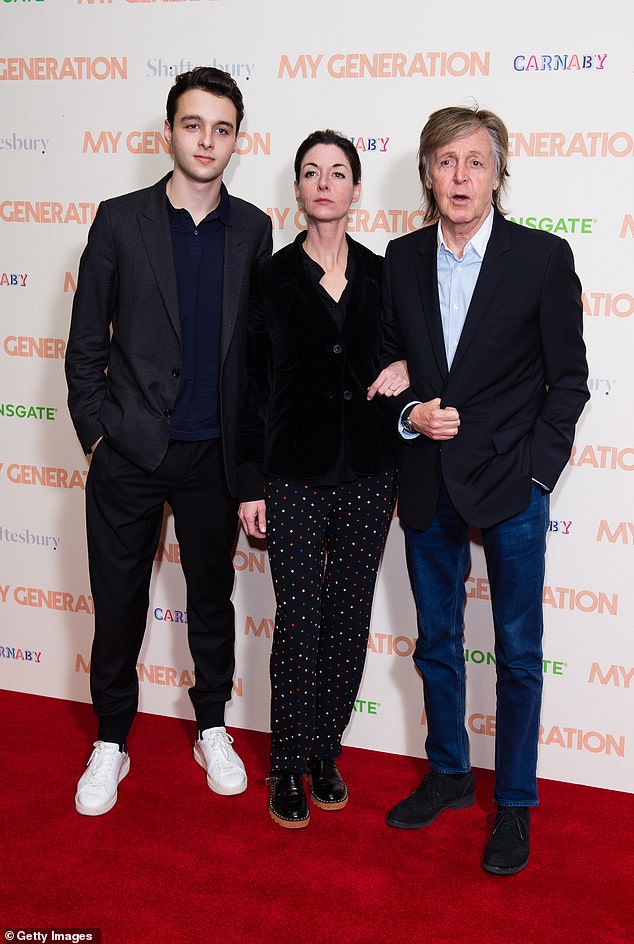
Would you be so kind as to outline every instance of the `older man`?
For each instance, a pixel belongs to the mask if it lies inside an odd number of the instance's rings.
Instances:
[[[468,808],[475,799],[465,723],[465,665],[462,641],[466,575],[470,564],[469,526],[480,527],[491,589],[497,675],[495,824],[481,865],[492,874],[514,874],[527,866],[529,851],[529,808],[537,804],[536,767],[542,684],[542,595],[550,494],[569,458],[575,426],[588,397],[580,286],[568,243],[554,235],[517,226],[503,217],[499,196],[507,176],[508,134],[503,122],[491,112],[454,106],[432,113],[420,136],[419,171],[427,203],[427,227],[391,242],[386,255],[385,362],[407,357],[411,388],[397,398],[401,436],[399,514],[405,530],[408,566],[417,609],[419,635],[414,660],[422,674],[428,729],[426,749],[431,769],[416,791],[389,811],[387,823],[406,830],[429,825],[442,810]]]

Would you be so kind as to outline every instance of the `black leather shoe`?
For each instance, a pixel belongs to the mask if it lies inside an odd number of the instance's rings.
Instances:
[[[462,809],[473,805],[475,797],[475,784],[471,770],[458,778],[441,773],[431,769],[425,777],[415,792],[401,801],[387,814],[386,821],[390,826],[405,829],[413,829],[423,827],[431,823],[445,809]]]
[[[323,759],[314,761],[311,766],[309,774],[309,780],[311,784],[310,795],[312,801],[320,808],[326,810],[336,810],[344,808],[348,801],[348,789],[338,770],[334,759]]]
[[[307,826],[310,820],[310,814],[305,793],[302,774],[288,771],[279,771],[271,774],[268,779],[270,787],[269,808],[270,814],[274,821],[285,828],[301,828]]]
[[[482,866],[485,871],[498,875],[513,875],[521,871],[527,866],[529,857],[529,836],[530,814],[529,809],[525,807],[513,807],[499,806],[495,819],[492,833],[487,845],[482,862]]]

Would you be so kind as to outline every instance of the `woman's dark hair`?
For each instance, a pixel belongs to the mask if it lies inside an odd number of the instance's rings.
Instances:
[[[354,185],[359,184],[361,180],[361,162],[357,151],[350,139],[338,132],[330,129],[313,132],[300,144],[295,157],[294,165],[295,181],[299,182],[302,162],[307,152],[313,147],[320,144],[334,145],[340,148],[345,154],[350,165]]]

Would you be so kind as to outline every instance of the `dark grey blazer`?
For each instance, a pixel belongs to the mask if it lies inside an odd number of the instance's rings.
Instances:
[[[383,364],[407,357],[411,388],[396,398],[392,408],[399,410],[413,399],[425,402],[440,396],[442,406],[456,407],[462,420],[456,438],[440,443],[423,436],[399,445],[399,516],[405,524],[424,531],[432,520],[442,480],[460,514],[474,527],[488,527],[523,510],[529,504],[532,478],[552,489],[569,459],[576,423],[588,398],[586,354],[582,334],[581,288],[568,243],[555,235],[518,226],[496,212],[493,227],[451,369],[446,360],[437,285],[437,224],[390,242],[386,255]]]
[[[69,411],[85,452],[102,436],[118,451],[147,472],[155,471],[164,457],[169,443],[171,417],[178,390],[183,355],[176,280],[165,194],[169,174],[154,186],[102,202],[88,234],[88,241],[81,258],[66,355]],[[249,292],[261,263],[270,256],[272,248],[271,223],[267,215],[249,203],[231,196],[231,225],[226,228],[220,360],[220,395],[223,450],[227,480],[232,494],[237,494],[237,445],[238,419],[243,386]]]

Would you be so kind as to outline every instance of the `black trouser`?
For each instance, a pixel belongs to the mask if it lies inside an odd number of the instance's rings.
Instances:
[[[86,488],[86,510],[90,580],[95,610],[95,631],[91,659],[90,682],[94,710],[99,718],[99,740],[124,742],[138,707],[137,662],[146,627],[151,572],[162,526],[164,503],[171,505],[187,591],[187,628],[189,645],[195,667],[195,683],[189,692],[200,729],[224,724],[224,705],[230,697],[234,665],[235,622],[231,596],[234,580],[232,555],[237,526],[237,504],[227,492],[220,441],[170,443],[165,459],[155,472],[148,474],[119,454],[103,440],[92,457]]]
[[[392,472],[330,487],[316,487],[270,480],[266,487],[267,541],[277,606],[271,660],[271,770],[306,771],[312,759],[332,759],[340,753],[342,736],[350,719],[364,668],[375,583],[380,559],[394,507],[395,486]]]

